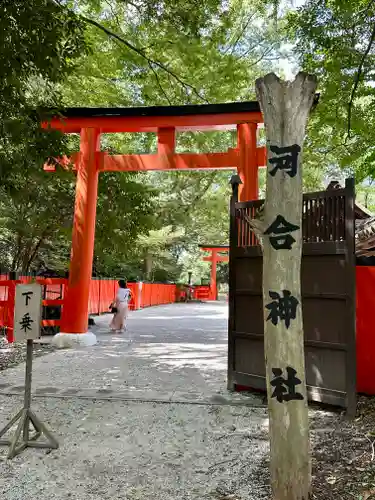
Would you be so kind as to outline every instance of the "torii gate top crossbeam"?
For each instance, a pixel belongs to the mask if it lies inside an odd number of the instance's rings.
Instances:
[[[80,133],[84,130],[95,129],[98,134],[122,132],[156,132],[158,141],[157,154],[142,154],[112,155],[100,150],[100,145],[95,153],[97,169],[101,172],[110,171],[134,171],[208,169],[231,169],[236,168],[243,179],[247,178],[246,187],[242,187],[246,192],[245,199],[252,199],[258,190],[258,168],[266,164],[266,147],[257,147],[257,124],[263,121],[258,101],[243,102],[208,105],[201,105],[125,108],[68,108],[59,115],[48,121],[43,122],[43,127],[58,129],[65,133]],[[232,130],[237,128],[237,146],[222,152],[206,153],[176,153],[176,131]],[[61,158],[56,161],[64,168],[69,168],[73,161],[75,170],[80,163],[80,152],[72,154],[70,158]],[[46,164],[45,171],[55,171],[55,164]]]
[[[209,256],[203,257],[203,260],[205,261],[214,262],[212,261],[219,262],[227,262],[229,259],[229,246],[225,245],[199,245],[199,247],[202,251],[212,254]]]
[[[240,102],[219,104],[172,106],[138,107],[126,108],[68,108],[63,111],[61,117],[54,116],[49,122],[45,122],[43,126],[59,129],[66,133],[78,133],[84,128],[96,128],[102,133],[131,132],[156,132],[161,128],[173,128],[177,131],[228,130],[235,129],[238,124],[251,122],[256,123],[263,123],[263,118],[257,101]]]
[[[205,251],[209,251],[216,250],[220,252],[228,252],[230,248],[228,245],[198,245],[201,250]]]

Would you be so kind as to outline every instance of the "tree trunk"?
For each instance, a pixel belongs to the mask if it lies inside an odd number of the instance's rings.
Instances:
[[[33,241],[33,239],[31,235],[30,237],[27,241],[24,247],[23,252],[22,258],[20,264],[21,269],[21,273],[27,273],[27,263],[30,255],[32,251]]]
[[[43,232],[36,244],[34,248],[29,256],[24,268],[21,272],[28,273],[30,270],[30,268],[36,258],[37,257],[42,245],[43,245],[47,236],[49,229],[50,228],[46,228]]]
[[[152,279],[153,261],[153,257],[151,253],[147,251],[144,262],[145,268],[145,270],[146,280],[151,281]]]
[[[283,82],[275,74],[270,74],[256,81],[257,96],[263,112],[267,141],[267,171],[266,194],[262,221],[256,221],[254,225],[261,237],[263,249],[263,292],[265,353],[270,432],[271,464],[271,479],[274,500],[308,500],[311,478],[311,468],[309,444],[308,411],[305,376],[304,343],[300,281],[302,242],[302,174],[301,153],[309,112],[313,103],[317,82],[315,76],[299,73],[294,82]]]
[[[16,246],[14,250],[13,259],[11,265],[11,269],[12,271],[16,271],[18,270],[18,266],[21,250],[22,237],[21,236],[18,232]]]

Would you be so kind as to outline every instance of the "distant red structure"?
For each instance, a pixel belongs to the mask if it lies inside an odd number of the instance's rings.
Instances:
[[[210,283],[209,294],[207,300],[217,300],[218,293],[217,284],[217,262],[229,262],[229,246],[225,245],[218,246],[210,245],[200,245],[201,250],[205,252],[210,253],[212,255],[203,257],[203,260],[211,263]]]

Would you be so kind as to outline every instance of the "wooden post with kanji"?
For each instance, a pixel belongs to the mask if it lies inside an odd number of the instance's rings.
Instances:
[[[40,333],[42,300],[42,295],[41,286],[37,284],[17,284],[16,289],[14,320],[14,337],[16,342],[27,341],[25,381],[24,406],[9,422],[0,432],[0,438],[4,437],[18,421],[18,424],[14,436],[10,439],[0,439],[0,445],[4,445],[9,446],[8,458],[10,459],[29,447],[35,448],[58,449],[58,443],[51,433],[46,427],[38,418],[31,409],[31,391],[32,373],[33,341],[39,337]],[[45,440],[39,442],[39,438],[43,435]],[[30,424],[35,432],[31,434]]]
[[[274,500],[308,500],[311,480],[307,397],[305,377],[304,342],[300,277],[302,249],[302,170],[301,155],[308,118],[314,99],[317,82],[315,76],[299,73],[293,82],[282,82],[274,73],[256,80],[256,90],[263,114],[267,141],[267,174],[265,203],[261,218],[252,221],[253,228],[260,238],[263,251],[263,291],[265,351],[270,433],[271,481]]]

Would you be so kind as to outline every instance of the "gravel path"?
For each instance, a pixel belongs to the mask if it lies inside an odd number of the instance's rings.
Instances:
[[[226,389],[227,335],[227,308],[225,304],[177,304],[134,312],[129,319],[129,335],[113,335],[108,332],[109,316],[96,318],[95,331],[100,342],[93,348],[51,352],[48,356],[36,357],[33,372],[33,410],[49,427],[60,442],[60,447],[57,451],[27,450],[12,461],[6,460],[7,449],[0,447],[0,498],[7,500],[35,499],[116,500],[265,500],[270,498],[269,487],[267,413],[260,396],[229,393]],[[347,421],[342,414],[310,408],[311,435],[313,450],[313,500],[372,500],[375,496],[374,468],[375,404],[371,400],[361,399],[356,421]],[[24,377],[24,364],[0,372],[0,428],[21,408]],[[15,350],[19,353],[15,363],[22,360],[22,345]],[[51,348],[36,347],[39,354]]]
[[[4,370],[8,368],[16,366],[19,364],[24,362],[26,358],[26,343],[22,342],[10,344],[5,340],[5,337],[0,337],[0,371]],[[48,344],[34,344],[34,357],[38,357],[50,353],[54,350],[52,346]]]
[[[130,345],[126,336],[108,334],[108,317],[100,317],[95,328],[99,341],[98,346],[83,350],[56,351],[47,356],[34,359],[34,389],[38,397],[33,398],[33,409],[55,434],[61,445],[58,451],[27,450],[10,462],[6,460],[6,449],[0,449],[0,491],[7,500],[30,499],[47,500],[72,498],[79,500],[120,499],[129,500],[153,498],[163,500],[181,499],[256,500],[268,498],[267,462],[268,445],[266,412],[259,397],[229,394],[226,390],[226,344],[227,308],[225,304],[207,304],[195,305],[178,304],[135,312],[131,316],[128,326],[134,340]],[[20,365],[2,372],[0,386],[0,426],[21,406],[24,367]]]
[[[226,389],[227,351],[227,307],[225,303],[207,304],[178,304],[147,309],[132,313],[129,322],[129,332],[123,335],[109,333],[110,316],[102,316],[96,319],[96,326],[92,329],[98,336],[98,345],[88,349],[72,349],[64,351],[59,350],[46,357],[35,360],[33,378],[35,391],[40,394],[72,394],[96,397],[105,395],[115,397],[160,400],[166,400],[199,402],[208,401],[215,403],[230,399],[256,405],[262,404],[262,398],[229,393]],[[0,391],[13,394],[23,390],[24,368],[20,366],[2,373]],[[128,343],[131,335],[132,342]]]
[[[227,498],[259,500],[267,497],[267,466],[261,461],[268,449],[265,411],[225,406],[217,408],[174,404],[167,405],[140,403],[68,401],[45,399],[35,401],[33,408],[52,428],[61,445],[60,449],[47,454],[40,450],[28,450],[10,462],[0,461],[0,491],[7,500],[26,499],[51,500],[56,499],[97,500],[101,499],[144,500],[152,498],[165,500],[186,499],[220,499]],[[9,399],[2,402],[1,416],[12,414],[19,408],[19,401]]]

